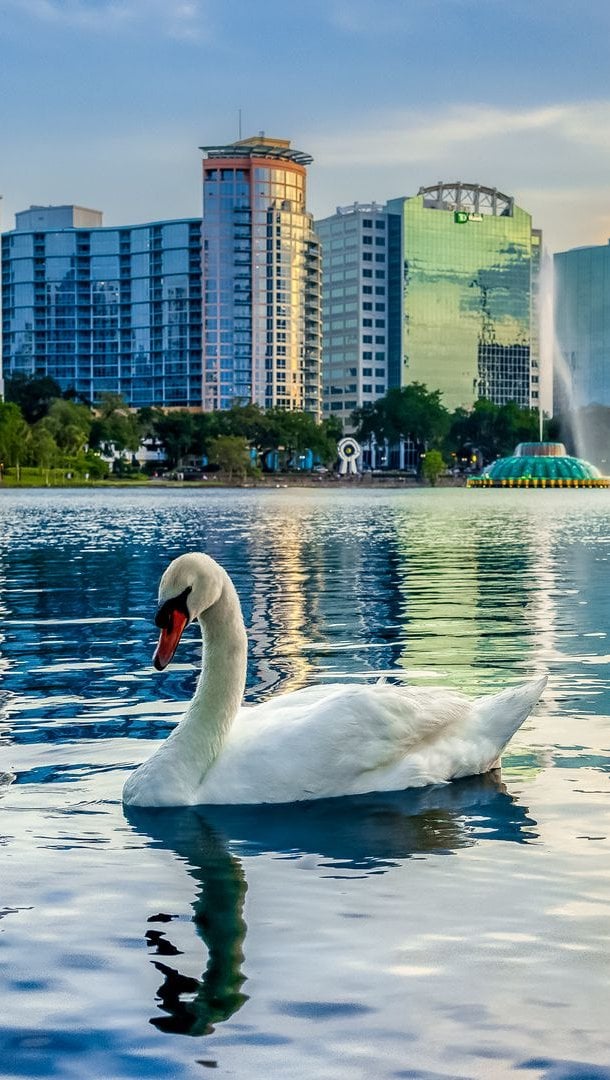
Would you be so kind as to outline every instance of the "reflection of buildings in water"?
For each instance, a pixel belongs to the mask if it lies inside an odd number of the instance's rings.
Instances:
[[[14,779],[13,774],[8,771],[8,763],[5,758],[3,747],[8,745],[12,742],[11,736],[11,719],[10,704],[12,696],[11,692],[4,687],[4,677],[10,669],[10,662],[4,651],[5,634],[0,628],[0,793],[4,787]],[[6,575],[3,560],[0,558],[0,626],[5,625],[9,611],[6,600]]]
[[[547,685],[544,696],[545,709],[548,715],[559,713],[561,706],[561,691],[567,676],[573,691],[575,682],[573,671],[562,677],[562,670],[567,658],[559,646],[560,636],[558,610],[558,598],[568,590],[577,592],[576,583],[566,577],[565,567],[560,559],[559,546],[567,553],[564,537],[556,519],[549,514],[541,514],[532,524],[529,545],[531,556],[529,579],[528,601],[524,608],[534,661],[534,671],[541,673],[550,672],[555,675]],[[575,595],[571,609],[574,616],[580,609]],[[580,546],[575,549],[582,552]]]
[[[312,667],[308,649],[310,626],[317,621],[318,584],[311,581],[312,569],[305,557],[305,542],[302,524],[298,519],[283,516],[252,533],[249,539],[249,554],[251,573],[251,619],[248,633],[255,664],[255,678],[254,694],[258,699],[262,689],[271,690],[280,680],[282,692],[299,689],[307,683]]]
[[[208,962],[201,980],[184,975],[177,968],[179,951],[171,940],[172,913],[160,912],[150,919],[146,939],[159,958],[152,961],[164,979],[157,993],[160,1014],[150,1020],[160,1031],[202,1036],[237,1012],[248,998],[242,991],[246,924],[242,914],[247,886],[242,862],[230,853],[229,840],[247,845],[248,856],[315,855],[317,871],[332,878],[344,870],[346,888],[362,876],[352,871],[388,873],[402,861],[416,855],[448,852],[487,840],[526,843],[536,838],[536,822],[528,816],[528,811],[507,792],[497,772],[433,788],[318,801],[278,807],[270,805],[187,808],[158,812],[130,807],[124,811],[133,829],[150,839],[155,847],[167,848],[184,861],[197,887],[193,920],[197,934],[207,948]]]
[[[296,690],[317,678],[358,676],[387,664],[389,650],[383,645],[387,624],[393,621],[394,590],[387,587],[388,563],[387,552],[371,537],[371,543],[363,544],[359,537],[341,527],[341,522],[333,531],[317,516],[314,529],[311,517],[291,504],[271,521],[267,520],[249,537],[251,612],[249,633],[255,665],[255,684],[251,692],[258,698],[262,687],[269,689],[280,681],[282,691]]]
[[[400,595],[400,619],[404,628],[399,664],[415,682],[419,673],[426,675],[432,671],[438,679],[447,676],[454,686],[470,689],[473,679],[472,667],[476,661],[478,628],[478,593],[476,540],[470,529],[462,529],[459,517],[443,519],[404,512],[396,517],[397,585]]]
[[[556,565],[549,536],[550,520],[527,512],[522,515],[459,515],[423,519],[413,515],[398,519],[396,545],[399,552],[403,616],[407,635],[399,664],[414,670],[439,669],[453,684],[470,693],[493,692],[512,681],[547,672],[549,659],[549,636],[553,635],[555,613],[552,598],[555,591]]]
[[[6,601],[6,574],[4,564],[4,560],[0,557],[0,676],[7,670],[9,663],[2,648],[5,640],[5,635],[1,627],[5,625],[9,613]]]

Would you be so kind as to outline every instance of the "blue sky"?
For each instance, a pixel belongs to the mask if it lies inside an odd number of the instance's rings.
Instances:
[[[109,225],[200,213],[200,144],[229,141],[237,136],[237,109],[242,108],[244,136],[262,130],[286,138],[316,158],[310,170],[309,205],[317,217],[332,212],[337,204],[411,194],[422,184],[458,179],[497,186],[533,213],[552,250],[583,244],[605,243],[610,235],[610,4],[597,0],[384,0],[302,0],[298,3],[255,0],[0,0],[0,89],[2,137],[0,172],[4,227],[12,227],[14,211],[33,203],[75,202],[102,209]]]

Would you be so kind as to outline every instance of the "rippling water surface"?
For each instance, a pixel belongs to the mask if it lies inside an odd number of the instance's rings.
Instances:
[[[610,613],[610,501],[606,492],[268,492],[0,492],[0,1076],[10,1078],[58,1077],[65,1080],[204,1077],[210,1068],[230,1077],[329,1080],[488,1078],[571,1080],[610,1077]],[[542,671],[551,673],[544,699],[512,742],[499,774],[410,793],[335,800],[278,808],[123,813],[119,795],[126,775],[167,734],[192,692],[200,652],[195,629],[188,632],[172,668],[160,676],[150,666],[157,581],[169,558],[189,549],[205,550],[224,564],[238,586],[250,637],[248,700],[322,681],[371,679],[383,675],[484,693]]]

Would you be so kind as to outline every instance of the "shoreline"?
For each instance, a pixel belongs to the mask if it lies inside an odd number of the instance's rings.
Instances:
[[[0,482],[0,491],[35,490],[107,489],[111,488],[163,490],[186,489],[237,489],[279,490],[291,488],[347,490],[376,489],[427,489],[431,487],[458,488],[466,487],[466,478],[441,477],[435,485],[429,485],[410,476],[406,477],[299,477],[280,474],[263,478],[240,480],[219,480],[169,481],[158,478],[145,479],[87,480],[78,480],[46,484],[42,482],[7,483],[5,479]]]

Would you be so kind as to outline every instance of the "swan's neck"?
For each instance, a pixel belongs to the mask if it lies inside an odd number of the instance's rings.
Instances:
[[[199,618],[203,640],[202,669],[193,699],[176,733],[187,740],[199,775],[203,777],[218,755],[242,702],[246,679],[247,657],[247,639],[238,597],[227,575],[219,600]]]

